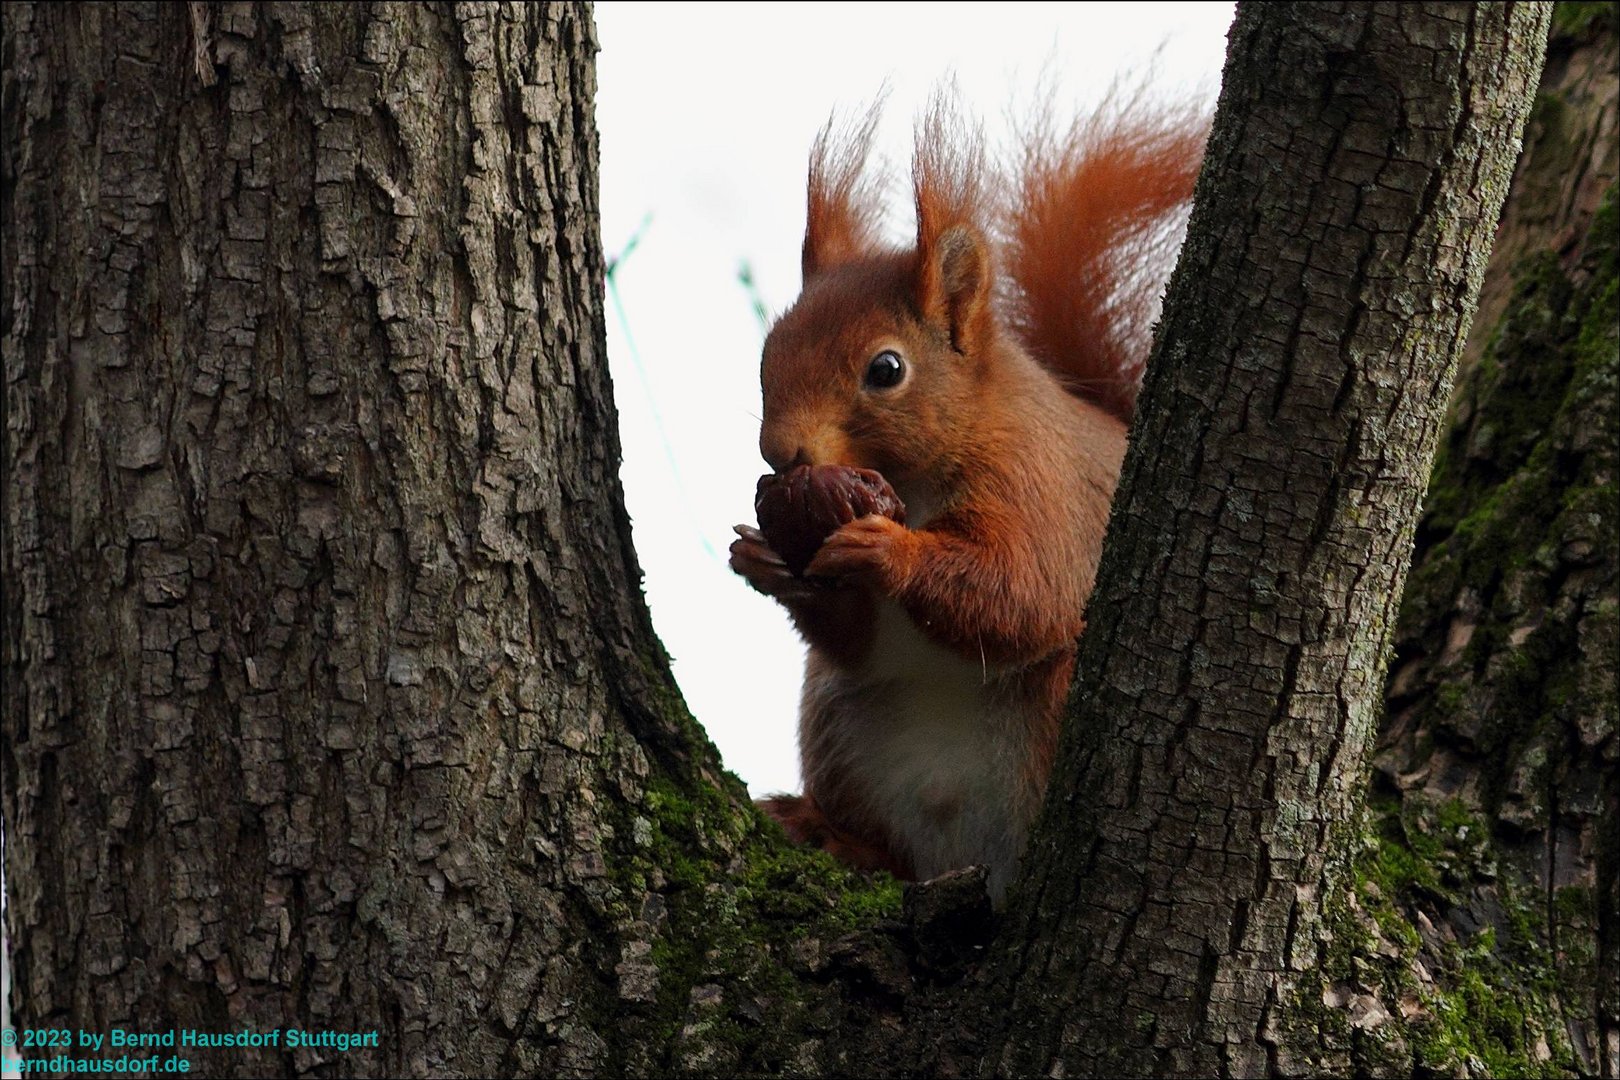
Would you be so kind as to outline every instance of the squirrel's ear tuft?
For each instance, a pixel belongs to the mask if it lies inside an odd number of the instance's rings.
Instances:
[[[951,87],[938,92],[917,132],[913,163],[913,180],[917,217],[917,300],[924,318],[949,331],[953,347],[964,354],[976,351],[990,334],[992,281],[991,253],[979,223],[985,218],[985,174],[987,166],[982,133],[961,121]]]
[[[831,118],[816,139],[812,151],[808,179],[807,224],[802,251],[802,269],[805,282],[829,268],[860,258],[873,252],[881,207],[875,183],[866,175],[865,167],[883,102],[875,103],[860,122],[837,126]]]

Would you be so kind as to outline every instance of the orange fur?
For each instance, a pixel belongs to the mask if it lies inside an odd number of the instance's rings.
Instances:
[[[759,447],[772,468],[839,463],[881,471],[907,505],[907,526],[874,515],[849,523],[829,537],[802,579],[789,573],[758,531],[740,526],[731,564],[758,589],[784,603],[809,646],[799,731],[806,793],[763,803],[795,839],[825,848],[852,865],[924,877],[974,862],[987,863],[995,897],[1007,886],[1044,789],[1124,446],[1125,426],[1146,351],[1145,331],[1163,274],[1167,225],[1185,203],[1202,148],[1192,120],[1119,107],[1061,140],[1033,136],[1009,204],[997,208],[988,195],[994,183],[979,137],[938,99],[919,128],[912,180],[918,222],[914,247],[885,251],[873,236],[876,208],[862,174],[876,114],[840,145],[825,130],[812,155],[802,294],[767,337],[762,368],[765,412]],[[869,381],[868,366],[883,351],[902,358],[905,378],[891,387]]]
[[[1011,202],[1004,206],[1009,287],[1006,297],[1009,321],[1027,349],[1078,393],[1129,420],[1148,353],[1158,298],[1180,243],[1180,228],[1201,164],[1209,118],[1196,110],[1149,106],[1138,99],[1122,101],[1116,91],[1097,114],[1077,122],[1062,136],[1054,135],[1049,116],[1040,116],[1026,135],[1020,174]]]

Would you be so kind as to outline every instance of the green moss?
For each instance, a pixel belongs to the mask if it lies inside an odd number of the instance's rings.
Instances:
[[[1427,899],[1450,902],[1456,898],[1457,890],[1482,874],[1494,877],[1494,864],[1489,852],[1487,824],[1460,799],[1434,805],[1413,797],[1402,802],[1382,799],[1372,805],[1374,843],[1369,856],[1360,862],[1356,881],[1362,892],[1385,899],[1390,905]],[[1373,914],[1387,934],[1399,940],[1408,936],[1395,924],[1394,909],[1371,904]]]
[[[1375,838],[1353,868],[1354,897],[1329,905],[1331,951],[1321,967],[1328,982],[1370,989],[1393,1015],[1379,1031],[1347,1033],[1344,1011],[1322,1007],[1311,1013],[1329,1047],[1349,1038],[1357,1073],[1455,1074],[1459,1067],[1490,1076],[1566,1076],[1577,1069],[1573,1053],[1565,1040],[1557,1000],[1572,990],[1545,944],[1545,914],[1530,891],[1503,884],[1503,925],[1487,927],[1463,942],[1426,934],[1419,927],[1439,924],[1443,909],[1466,901],[1472,884],[1496,877],[1487,845],[1475,842],[1485,823],[1459,799],[1427,804],[1410,796],[1405,802],[1382,797],[1368,804],[1368,835]],[[1568,902],[1579,909],[1586,899],[1573,895]],[[1433,912],[1421,923],[1417,912]]]
[[[1447,714],[1455,714],[1461,711],[1466,702],[1467,692],[1467,686],[1459,682],[1446,682],[1440,686],[1434,697],[1434,704],[1436,709]]]
[[[1616,193],[1610,186],[1587,237],[1585,262],[1594,276],[1577,289],[1554,252],[1544,252],[1528,260],[1516,270],[1514,295],[1469,386],[1459,393],[1460,404],[1474,415],[1469,423],[1452,426],[1451,434],[1438,450],[1425,503],[1423,530],[1434,541],[1456,533],[1464,545],[1488,556],[1504,541],[1537,536],[1556,510],[1556,499],[1536,501],[1535,485],[1504,483],[1523,467],[1553,465],[1546,439],[1557,417],[1571,408],[1571,390],[1580,391],[1588,376],[1614,364],[1616,333]],[[1574,352],[1574,364],[1557,362],[1559,357]],[[1523,542],[1506,550],[1522,550]]]
[[[1380,837],[1372,879],[1396,895],[1404,895],[1416,890],[1423,890],[1438,895],[1443,895],[1438,875],[1431,863],[1419,857],[1403,840],[1392,837]]]
[[[1451,993],[1434,997],[1432,1013],[1437,1022],[1430,1025],[1416,1045],[1419,1064],[1439,1070],[1454,1062],[1482,1061],[1488,1076],[1548,1075],[1531,1063],[1524,1044],[1525,1016],[1512,994],[1498,993],[1475,971],[1465,969],[1459,975],[1456,987]]]
[[[1419,1026],[1415,1044],[1420,1063],[1441,1072],[1460,1062],[1476,1061],[1488,1076],[1568,1076],[1578,1071],[1578,1063],[1565,1037],[1557,1003],[1559,995],[1570,991],[1549,967],[1547,952],[1533,940],[1500,943],[1495,930],[1487,929],[1467,942],[1448,945],[1441,952],[1451,975],[1444,990],[1437,987],[1420,996],[1428,1010],[1427,1022]]]
[[[1593,890],[1584,886],[1566,886],[1556,890],[1554,894],[1554,909],[1561,925],[1569,925],[1594,924],[1596,920],[1596,896]]]
[[[661,973],[652,1021],[656,1045],[674,1046],[703,1065],[698,1071],[723,1073],[743,1062],[761,1068],[783,1064],[790,1049],[786,1042],[806,1004],[789,966],[793,943],[809,935],[835,937],[900,913],[899,885],[890,879],[866,880],[837,865],[824,854],[791,847],[779,830],[750,807],[733,805],[718,788],[705,784],[681,790],[666,780],[650,784],[643,804],[650,827],[649,842],[623,875],[633,884],[654,883],[667,906],[666,926],[653,942],[651,959]],[[720,999],[704,1011],[693,1007],[693,989],[702,986],[719,987]],[[738,1017],[750,1010],[759,1018],[751,1022]]]
[[[674,733],[674,739],[641,739],[656,760],[650,780],[621,779],[622,798],[608,807],[612,829],[604,850],[607,878],[600,901],[604,913],[593,967],[613,972],[622,960],[614,951],[639,941],[647,951],[641,962],[658,972],[652,1001],[624,1001],[622,1015],[594,1018],[606,1030],[624,1031],[623,1046],[645,1048],[652,1058],[615,1061],[613,1071],[629,1074],[716,1074],[785,1070],[816,1009],[825,1009],[836,988],[805,980],[794,947],[808,937],[834,939],[899,916],[901,887],[890,878],[869,879],[851,872],[822,853],[796,847],[753,806],[741,781],[722,770],[706,738],[677,693],[660,693],[660,664],[651,661],[626,699],[653,702],[648,730]]]
[[[1605,192],[1595,213],[1586,243],[1588,256],[1597,267],[1602,280],[1613,282],[1620,273],[1615,264],[1615,256],[1620,250],[1620,195],[1616,185],[1612,184]],[[1616,332],[1612,324],[1608,328],[1608,334],[1612,337]]]
[[[1598,33],[1615,31],[1616,25],[1616,8],[1612,0],[1562,0],[1554,6],[1551,33],[1553,40],[1581,40]]]
[[[1574,714],[1596,716],[1612,703],[1586,701],[1577,618],[1549,617],[1572,558],[1612,567],[1617,557],[1615,443],[1620,440],[1613,405],[1620,373],[1620,291],[1615,256],[1620,247],[1620,217],[1615,186],[1609,187],[1582,246],[1580,264],[1572,273],[1552,251],[1533,257],[1518,267],[1512,298],[1479,366],[1457,396],[1464,422],[1454,422],[1436,460],[1401,620],[1404,636],[1424,627],[1425,640],[1405,639],[1402,648],[1430,656],[1447,655],[1447,666],[1436,668],[1429,691],[1416,701],[1418,731],[1441,733],[1475,753],[1483,768],[1483,810],[1494,815],[1521,757]],[[1472,635],[1456,664],[1446,637],[1461,619]]]

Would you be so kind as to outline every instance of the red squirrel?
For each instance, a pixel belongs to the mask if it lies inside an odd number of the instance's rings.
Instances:
[[[1060,138],[1045,130],[1029,139],[1012,180],[998,182],[979,143],[938,103],[918,128],[912,178],[917,220],[915,245],[896,250],[876,238],[878,202],[864,170],[877,115],[842,140],[825,128],[811,153],[801,295],[770,331],[763,349],[761,453],[776,474],[800,465],[840,465],[879,471],[904,503],[907,526],[873,513],[837,528],[797,577],[755,527],[738,526],[730,563],[755,589],[785,605],[808,648],[799,727],[804,793],[760,802],[796,841],[821,847],[849,865],[919,880],[973,864],[987,865],[989,891],[999,905],[1043,797],[1154,318],[1202,156],[1208,121],[1190,112],[1114,104]]]

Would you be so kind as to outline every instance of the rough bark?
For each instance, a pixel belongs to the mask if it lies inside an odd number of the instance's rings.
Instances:
[[[1493,1075],[1620,1075],[1620,684],[1620,498],[1616,492],[1620,382],[1616,264],[1620,235],[1615,183],[1620,167],[1620,40],[1613,5],[1562,5],[1555,19],[1549,58],[1487,277],[1496,318],[1478,318],[1467,351],[1480,359],[1459,384],[1429,491],[1397,632],[1387,715],[1375,760],[1372,847],[1359,872],[1358,905],[1370,916],[1371,960],[1352,989],[1380,1000],[1380,1013],[1402,1016],[1404,1035],[1382,1047],[1389,1071],[1484,1072]],[[1366,1025],[1367,1042],[1376,1040],[1381,1022]]]
[[[1073,717],[1008,931],[1011,1032],[992,1051],[991,1068],[1011,1074],[1244,1075],[1345,1072],[1349,1053],[1322,1038],[1330,903],[1346,886],[1366,758],[1380,708],[1383,672],[1426,477],[1538,71],[1550,13],[1546,5],[1240,5],[1218,112],[1186,246],[1169,291],[1083,643]]]
[[[378,1051],[199,1054],[204,1074],[504,1072],[536,1061],[518,1036],[561,1022],[599,937],[604,801],[649,771],[641,740],[679,749],[686,734],[645,705],[667,681],[646,617],[617,480],[617,439],[604,362],[593,118],[594,44],[588,14],[572,6],[6,4],[5,9],[6,458],[5,815],[17,1020],[30,1026],[240,1029],[290,1026],[387,1033]],[[551,1053],[593,1059],[583,1039]]]
[[[1566,260],[1581,246],[1592,216],[1615,177],[1616,87],[1620,81],[1611,62],[1616,10],[1610,3],[1562,0],[1556,5],[1542,85],[1526,134],[1526,146],[1507,197],[1474,322],[1479,329],[1469,335],[1457,382],[1460,391],[1470,370],[1487,349],[1516,289],[1514,266],[1552,250]]]

